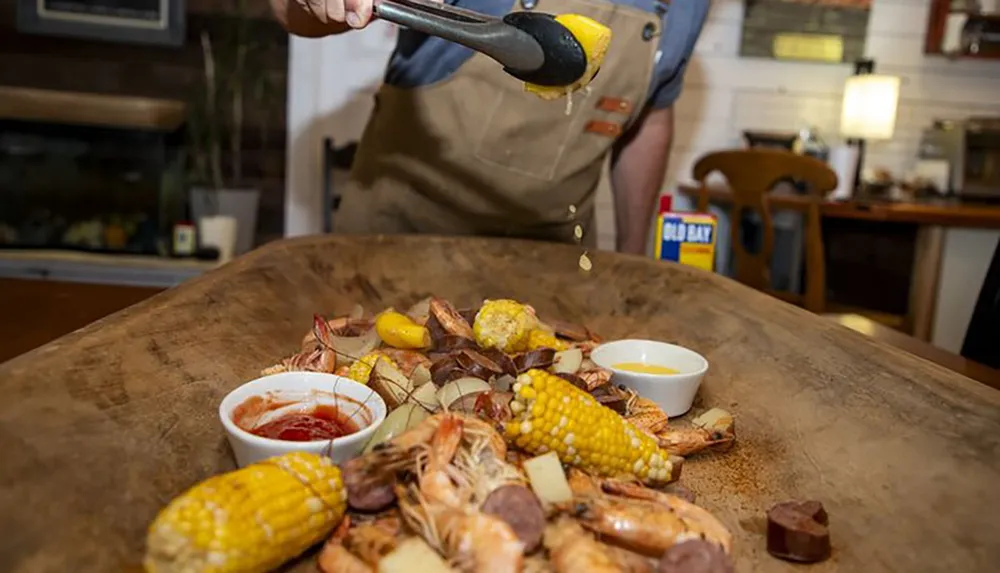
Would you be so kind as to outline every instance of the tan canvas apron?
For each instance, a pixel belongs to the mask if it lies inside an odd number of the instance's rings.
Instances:
[[[409,90],[385,84],[376,96],[375,109],[367,125],[335,221],[334,232],[354,234],[405,233],[502,236],[573,242],[578,224],[584,229],[583,244],[594,246],[594,197],[604,158],[618,135],[626,130],[640,112],[649,90],[661,23],[657,14],[603,0],[537,0],[520,0],[512,9],[532,9],[553,14],[574,13],[588,16],[610,27],[613,34],[608,54],[590,89],[573,94],[572,112],[567,115],[565,98],[548,102],[523,91],[523,83],[505,74],[495,61],[477,52],[446,80]]]

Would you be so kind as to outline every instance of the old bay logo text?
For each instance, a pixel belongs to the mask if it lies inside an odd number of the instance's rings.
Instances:
[[[677,221],[664,221],[662,237],[664,241],[677,242],[684,242],[702,244],[712,244],[713,225],[709,224],[676,222]]]

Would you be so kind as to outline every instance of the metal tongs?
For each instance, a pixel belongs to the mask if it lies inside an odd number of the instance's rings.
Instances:
[[[373,13],[379,18],[419,32],[449,40],[486,55],[503,65],[505,72],[525,82],[548,86],[570,86],[586,73],[586,55],[578,40],[550,14],[522,11],[510,13],[500,18],[428,0],[376,0]]]

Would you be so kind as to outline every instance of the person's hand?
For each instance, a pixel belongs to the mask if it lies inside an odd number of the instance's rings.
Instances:
[[[373,8],[373,0],[293,0],[304,10],[315,17],[319,21],[324,24],[345,23],[352,28],[361,29],[368,25],[372,18]]]

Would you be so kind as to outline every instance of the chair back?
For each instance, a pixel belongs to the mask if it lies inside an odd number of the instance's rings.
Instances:
[[[698,160],[693,169],[693,175],[700,185],[697,209],[707,213],[709,197],[706,179],[712,172],[719,172],[725,177],[732,192],[732,206],[730,211],[731,241],[734,252],[736,280],[753,288],[769,293],[818,313],[823,312],[825,305],[825,266],[820,217],[820,205],[829,192],[837,187],[837,174],[819,159],[776,149],[737,149],[709,153]],[[805,295],[773,292],[771,284],[770,266],[774,248],[774,227],[767,199],[775,185],[785,179],[807,183],[807,194],[801,198],[806,218],[805,256],[806,272]],[[749,211],[757,214],[761,219],[763,237],[761,249],[757,252],[749,252],[741,239],[740,231],[742,216]]]

